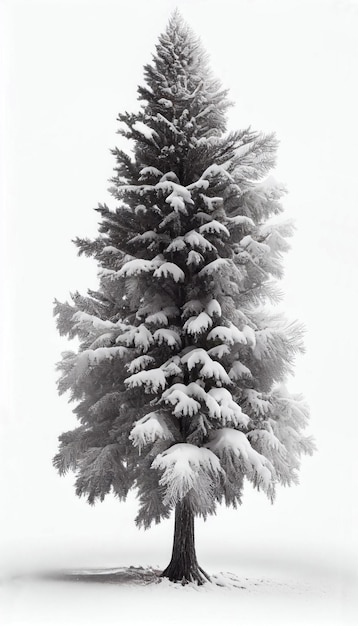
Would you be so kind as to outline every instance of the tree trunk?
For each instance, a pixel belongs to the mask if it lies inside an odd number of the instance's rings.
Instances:
[[[162,572],[161,576],[165,577],[174,582],[181,582],[183,585],[189,582],[196,582],[200,585],[210,579],[208,575],[198,565],[195,549],[194,528],[194,514],[191,507],[189,499],[187,497],[176,504],[175,513],[175,522],[173,548],[171,560],[166,569]]]

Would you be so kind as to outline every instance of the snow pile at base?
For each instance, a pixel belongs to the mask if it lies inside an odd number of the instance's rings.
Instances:
[[[211,581],[199,586],[193,583],[182,585],[159,577],[163,568],[147,566],[110,568],[92,569],[86,568],[18,575],[7,579],[0,584],[1,623],[33,626],[44,624],[48,626],[88,626],[128,624],[135,626],[156,626],[167,623],[171,626],[195,625],[216,626],[220,623],[226,626],[240,624],[244,626],[339,626],[357,623],[356,597],[355,588],[342,594],[342,581],[338,582],[338,577],[332,581],[312,578],[309,574],[292,578],[286,572],[273,576],[263,575],[261,566],[249,579],[245,568],[236,574],[226,570],[211,575]],[[158,616],[158,606],[163,617]]]
[[[100,583],[139,585],[157,584],[161,583],[166,587],[172,587],[180,589],[184,586],[190,588],[212,590],[216,588],[236,589],[245,589],[247,588],[241,579],[235,574],[228,572],[221,572],[210,576],[210,581],[200,586],[196,583],[175,583],[166,578],[161,578],[161,569],[152,567],[130,566],[128,567],[122,567],[101,569],[97,568],[72,570],[42,574],[42,576],[51,579],[78,582],[95,582]]]
[[[135,587],[144,585],[148,586],[155,585],[159,591],[171,589],[180,593],[193,592],[209,593],[230,591],[245,592],[249,594],[255,593],[261,595],[265,592],[270,593],[277,591],[289,594],[295,593],[299,595],[313,593],[325,596],[326,590],[322,584],[313,588],[311,583],[293,580],[277,580],[265,577],[244,577],[228,571],[221,572],[214,574],[209,574],[210,580],[201,586],[194,582],[185,583],[181,582],[173,582],[166,578],[161,577],[161,570],[158,565],[154,567],[150,566],[145,567],[132,565],[113,568],[86,568],[59,571],[55,572],[45,572],[37,574],[36,578],[55,581],[83,583],[92,583],[116,585],[123,585]]]

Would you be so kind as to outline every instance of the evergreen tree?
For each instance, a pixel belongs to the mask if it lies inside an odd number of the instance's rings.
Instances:
[[[300,396],[290,394],[282,383],[291,369],[296,353],[302,349],[302,328],[272,310],[281,297],[275,281],[282,276],[282,253],[286,252],[293,225],[271,219],[282,212],[280,200],[285,190],[268,175],[275,163],[276,137],[248,130],[226,133],[227,93],[209,71],[207,58],[198,41],[176,11],[159,40],[152,63],[144,67],[146,84],[138,89],[142,105],[139,112],[119,114],[120,134],[132,141],[132,156],[119,149],[112,150],[117,162],[111,191],[118,204],[115,211],[101,204],[99,232],[97,239],[76,239],[79,252],[95,258],[99,267],[99,288],[85,295],[73,294],[71,303],[54,303],[59,333],[81,340],[77,351],[64,352],[60,365],[59,393],[69,391],[80,426],[60,436],[60,449],[53,462],[61,474],[73,469],[76,475],[76,493],[93,504],[111,492],[123,501],[131,488],[136,490],[140,504],[136,523],[146,528],[176,511],[172,559],[163,574],[171,580],[204,582],[207,576],[197,563],[194,542],[194,517],[213,514],[218,504],[240,505],[244,478],[273,499],[277,482],[288,485],[297,481],[300,454],[313,452],[312,440],[302,435],[309,411]]]

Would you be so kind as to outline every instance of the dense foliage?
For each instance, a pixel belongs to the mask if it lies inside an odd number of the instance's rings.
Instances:
[[[76,239],[79,252],[95,258],[99,268],[99,288],[85,295],[73,294],[71,303],[55,303],[59,333],[79,340],[79,350],[64,352],[60,365],[59,392],[69,392],[80,427],[61,435],[59,452],[53,461],[61,474],[73,469],[76,474],[76,493],[87,497],[91,504],[112,492],[122,500],[132,488],[137,490],[140,505],[137,522],[145,527],[169,515],[176,503],[186,498],[195,514],[209,515],[221,501],[235,506],[240,503],[244,478],[273,498],[276,483],[296,483],[300,454],[312,452],[312,442],[301,433],[307,422],[307,407],[300,396],[289,394],[283,383],[302,347],[300,325],[288,322],[273,306],[281,299],[276,282],[282,275],[282,254],[288,250],[287,238],[292,234],[292,224],[278,219],[284,190],[269,174],[274,165],[277,146],[276,137],[246,129],[235,132],[226,132],[227,93],[212,76],[200,44],[176,12],[159,40],[152,63],[145,66],[145,86],[139,87],[140,112],[119,114],[120,133],[130,140],[131,153],[115,148],[116,167],[111,191],[118,204],[115,210],[99,205],[99,234],[95,240]]]

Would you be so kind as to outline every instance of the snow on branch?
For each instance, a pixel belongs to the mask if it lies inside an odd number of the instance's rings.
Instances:
[[[162,104],[165,108],[172,108],[173,106],[173,102],[170,100],[164,98],[160,98],[158,101],[158,104]]]
[[[152,229],[141,234],[135,236],[128,240],[128,243],[143,243],[155,241],[159,238],[160,238],[160,235],[154,231]]]
[[[186,265],[191,266],[189,265],[198,266],[204,262],[204,257],[199,253],[197,251],[191,250],[187,256]]]
[[[166,344],[171,347],[176,347],[181,348],[181,339],[179,333],[174,330],[161,328],[155,331],[153,335],[153,340],[159,344],[159,345]]]
[[[201,178],[187,186],[188,191],[189,190],[200,189],[207,190],[210,184],[208,180],[203,178]]]
[[[188,385],[181,383],[176,383],[166,390],[162,395],[162,399],[166,402],[169,396],[174,392],[178,390],[190,398],[193,398],[205,404],[208,410],[209,416],[213,418],[220,418],[221,414],[220,406],[213,397],[208,394],[198,383],[193,382]],[[176,395],[173,395],[172,398],[180,398]],[[179,397],[183,400],[183,395]]]
[[[246,216],[242,215],[238,215],[233,217],[228,217],[226,218],[229,223],[229,227],[230,225],[239,226],[244,226],[252,228],[255,228],[256,226],[253,220],[250,218]]]
[[[138,348],[141,348],[143,352],[146,352],[153,343],[153,337],[152,333],[148,330],[144,324],[142,324],[137,327],[130,327],[116,339],[117,343],[123,343],[127,346],[134,346]]]
[[[209,263],[203,268],[202,268],[198,274],[198,276],[202,277],[206,275],[209,276],[217,272],[220,272],[224,267],[228,267],[231,266],[231,261],[228,259],[223,258],[219,258]]]
[[[252,374],[249,368],[239,361],[235,360],[232,364],[232,366],[229,372],[229,377],[230,375],[231,380],[235,381],[239,380],[243,378],[248,378],[252,379]]]
[[[215,104],[211,103],[208,105],[196,115],[196,119],[198,119],[201,117],[205,117],[209,113],[214,111],[215,113],[216,109]]]
[[[256,343],[256,337],[254,329],[247,325],[244,325],[242,331],[246,339],[247,345],[251,346],[254,350]]]
[[[249,141],[247,141],[241,144],[235,148],[235,157],[241,158],[247,155],[253,148],[255,144],[253,140]]]
[[[302,350],[302,340],[303,326],[295,322],[288,324],[284,318],[275,318],[266,313],[266,320],[261,322],[266,324],[270,323],[270,326],[261,327],[256,332],[256,345],[253,352],[255,357],[263,361],[267,358],[271,359],[271,363],[274,359],[278,362],[283,359],[289,364],[292,362],[293,355]]]
[[[166,199],[165,201],[172,207],[175,213],[181,212],[182,214],[187,215],[188,215],[187,209],[186,209],[184,200],[183,199],[180,195],[178,195],[174,192],[172,192]]]
[[[230,237],[230,234],[227,228],[222,224],[216,220],[210,220],[212,221],[206,223],[199,227],[199,231],[201,234],[204,233],[218,234],[223,233],[229,237]]]
[[[262,181],[255,184],[255,191],[261,193],[266,197],[270,199],[277,199],[281,197],[286,192],[286,188],[284,184],[276,180],[273,175],[269,175],[267,178]]]
[[[168,317],[165,312],[161,310],[161,311],[156,312],[149,315],[145,318],[145,322],[148,324],[155,324],[168,325],[169,322]]]
[[[219,340],[229,345],[233,345],[236,343],[247,344],[247,339],[244,332],[239,330],[234,324],[230,323],[229,327],[223,326],[217,326],[212,329],[209,333],[207,337],[208,340]]]
[[[272,408],[271,404],[269,400],[262,398],[263,394],[259,392],[254,389],[245,389],[244,393],[246,401],[252,412],[256,417],[263,416],[267,415],[267,414]]]
[[[275,418],[270,420],[271,425],[275,434],[286,447],[289,452],[292,465],[297,465],[297,460],[302,453],[310,454],[314,451],[315,446],[311,438],[303,436],[301,430],[306,427],[309,415],[309,408],[301,394],[291,394],[287,389],[285,385],[281,384],[275,389],[271,395],[271,402],[273,406]]]
[[[200,194],[200,196],[204,202],[208,211],[212,212],[220,206],[222,206],[223,202],[223,198],[221,197],[211,197],[204,194]]]
[[[132,360],[131,363],[127,364],[127,370],[132,374],[136,373],[144,369],[149,365],[156,361],[155,360],[154,358],[148,355],[142,355]]]
[[[109,347],[112,345],[115,334],[112,332],[101,333],[89,346],[89,348],[93,350],[102,347]]]
[[[287,249],[288,245],[286,241],[286,237],[290,237],[294,234],[295,226],[294,221],[290,218],[288,219],[274,220],[270,220],[264,224],[260,225],[258,231],[261,237],[270,238],[273,236],[278,239],[282,244],[282,246],[287,246],[283,249]]]
[[[270,247],[266,244],[257,241],[252,238],[251,235],[247,235],[240,240],[240,246],[246,250],[256,260],[265,255],[271,253]]]
[[[230,348],[225,344],[220,344],[216,346],[215,346],[207,351],[210,356],[213,356],[219,359],[221,359],[225,356],[229,355],[230,353]]]
[[[215,246],[208,241],[202,234],[194,230],[190,230],[183,238],[185,243],[189,245],[192,248],[198,248],[202,251],[216,251]]]
[[[184,304],[182,308],[183,310],[182,317],[186,317],[192,313],[198,314],[204,310],[204,305],[202,301],[198,299],[191,299],[193,300],[188,301]]]
[[[72,320],[78,326],[87,324],[92,325],[94,329],[99,330],[118,330],[126,327],[125,325],[119,322],[114,323],[108,320],[103,320],[96,316],[84,312],[78,311],[72,316]]]
[[[153,271],[154,267],[153,266],[153,261],[142,259],[134,259],[124,264],[122,268],[118,271],[117,275],[121,277],[121,276],[128,277],[136,276],[142,273],[147,272]]]
[[[174,441],[174,437],[165,422],[164,416],[156,412],[152,412],[143,416],[141,419],[137,420],[129,435],[129,438],[132,442],[134,446],[139,448],[139,454],[142,447],[159,439],[170,441]]]
[[[166,117],[159,113],[157,113],[156,118],[159,122],[161,122],[166,126],[167,126],[172,133],[176,135],[179,134],[179,131],[175,124],[166,118]]]
[[[139,173],[140,174],[140,178],[144,178],[148,176],[154,176],[161,177],[163,174],[164,173],[157,168],[155,167],[145,167],[141,169]]]
[[[253,480],[258,486],[262,486],[268,492],[275,478],[275,471],[273,466],[267,458],[254,450],[245,434],[240,431],[230,428],[217,429],[213,434],[210,441],[205,446],[216,454],[221,459],[226,455],[233,460],[237,461],[243,471],[247,474],[249,479]],[[223,464],[224,469],[226,464]]]
[[[119,249],[114,246],[110,245],[104,246],[102,253],[111,254],[120,254],[121,252]]]
[[[99,364],[105,361],[109,361],[114,358],[126,359],[130,353],[126,347],[99,347],[101,348],[83,350],[77,354],[71,351],[62,352],[62,360],[57,367],[64,372],[59,382],[60,394],[71,386],[75,388],[78,383],[89,373],[88,370],[95,367]]]
[[[201,348],[195,348],[181,357],[182,362],[187,364],[189,372],[197,366],[202,366],[198,374],[203,378],[212,378],[224,384],[230,385],[231,381],[223,366],[219,362],[212,360],[205,349]]]
[[[166,385],[166,379],[165,372],[160,368],[154,368],[149,370],[143,370],[136,373],[125,379],[124,381],[129,388],[143,387],[146,393],[157,393],[160,389],[163,390]]]
[[[231,182],[235,182],[235,181],[228,171],[226,170],[224,166],[220,166],[216,164],[214,164],[206,168],[206,169],[201,176],[201,179],[207,179],[208,177],[212,177],[221,176],[225,178],[228,178]]]
[[[169,359],[164,363],[161,366],[166,376],[169,377],[182,374],[181,361],[179,355],[175,355]]]
[[[238,426],[240,425],[246,427],[251,419],[244,413],[239,405],[234,401],[230,392],[224,388],[216,388],[214,387],[208,391],[208,395],[212,397],[216,401],[220,408],[220,417],[224,426],[229,423]]]
[[[207,304],[205,308],[205,310],[211,318],[212,317],[216,314],[219,318],[221,316],[222,310],[221,312],[221,307],[219,303],[216,299],[211,299]]]
[[[168,262],[164,262],[155,270],[153,276],[159,278],[166,278],[171,277],[176,283],[185,281],[185,274],[179,266],[174,263]]]
[[[167,306],[160,310],[150,314],[145,318],[145,322],[150,324],[163,325],[165,326],[169,324],[169,319],[177,317],[179,314],[179,309],[175,306]]]
[[[160,190],[164,192],[170,192],[165,201],[173,207],[174,211],[186,212],[185,203],[194,204],[189,190],[178,183],[171,180],[164,180],[156,184],[154,188],[157,190]]]
[[[176,237],[169,245],[166,249],[165,251],[168,252],[175,252],[180,251],[186,248],[186,245],[183,237]]]
[[[271,423],[267,423],[265,428],[255,429],[249,432],[246,436],[254,443],[259,444],[262,449],[266,448],[266,447],[270,448],[274,451],[279,452],[282,456],[286,456],[287,451],[285,447],[275,435],[270,424]]]
[[[175,389],[171,388],[162,395],[162,399],[167,403],[169,403],[175,406],[174,411],[174,415],[178,417],[183,416],[192,416],[200,410],[201,406],[199,402],[188,395],[182,390],[177,388]]]
[[[121,347],[102,347],[95,349],[89,349],[79,353],[77,359],[76,370],[80,370],[87,369],[87,367],[93,365],[97,365],[104,360],[112,359],[116,356],[122,358],[128,354],[128,350],[126,348],[119,346]]]
[[[163,473],[159,483],[166,488],[163,503],[173,505],[184,497],[192,489],[199,493],[204,489],[207,490],[208,479],[214,483],[218,481],[219,477],[222,472],[220,462],[217,456],[207,448],[201,447],[186,443],[180,443],[174,445],[156,457],[152,464],[152,468],[161,470]]]
[[[145,137],[146,139],[153,140],[154,135],[158,136],[158,133],[152,128],[151,128],[142,122],[140,121],[136,121],[133,125],[133,129]]]
[[[190,317],[184,324],[183,329],[189,334],[195,336],[200,334],[204,332],[210,328],[213,323],[211,317],[204,311],[197,316]]]
[[[139,195],[142,196],[147,192],[149,192],[153,190],[153,185],[143,184],[138,185],[134,184],[129,184],[125,185],[121,185],[121,191],[124,193],[128,192],[130,193],[134,193]],[[146,207],[143,205],[139,205],[136,209],[136,213],[138,212],[137,209],[140,209],[146,211]]]

